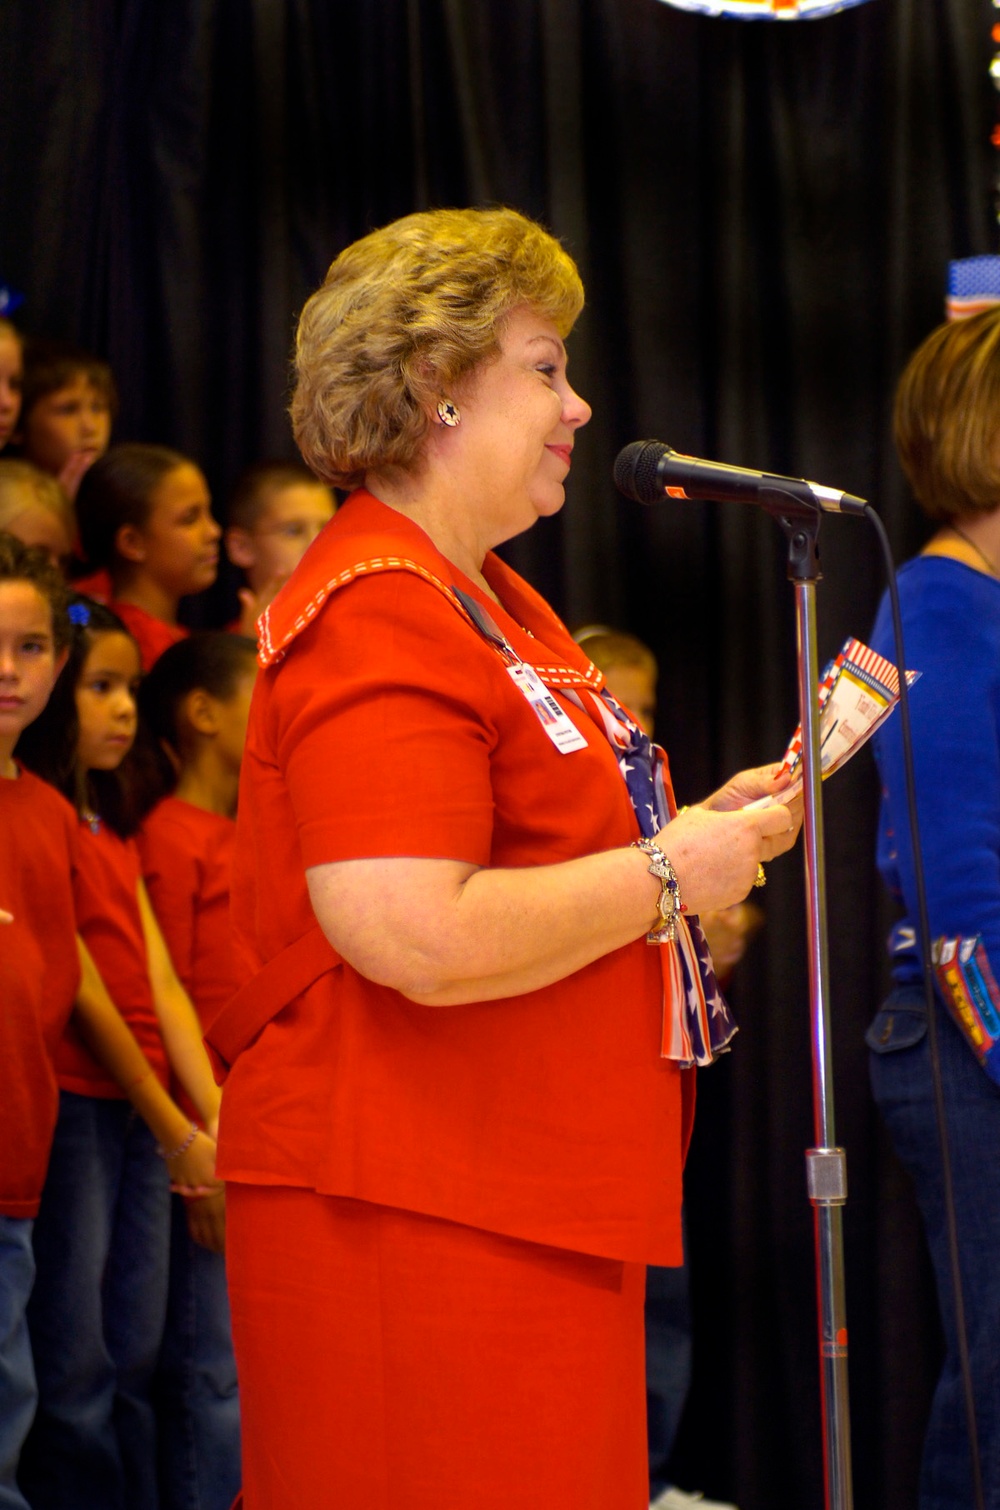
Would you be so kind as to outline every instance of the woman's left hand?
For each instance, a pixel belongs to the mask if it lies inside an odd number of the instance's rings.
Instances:
[[[740,771],[733,776],[723,786],[702,801],[700,806],[715,811],[731,811],[740,809],[762,797],[775,797],[789,785],[790,778],[779,761],[765,765]]]

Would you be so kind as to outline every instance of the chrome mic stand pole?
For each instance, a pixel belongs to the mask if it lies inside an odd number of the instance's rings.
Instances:
[[[829,979],[819,725],[816,626],[816,583],[820,577],[817,547],[820,514],[776,493],[774,502],[782,506],[773,510],[788,540],[788,574],[795,587],[797,630],[797,676],[801,728],[804,811],[804,855],[811,1024],[815,1146],[806,1151],[807,1192],[814,1214],[826,1510],[853,1510],[851,1466],[842,1209],[847,1197],[846,1154],[835,1142],[828,985]]]

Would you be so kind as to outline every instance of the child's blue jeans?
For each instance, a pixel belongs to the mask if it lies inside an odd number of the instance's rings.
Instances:
[[[16,1477],[21,1450],[35,1413],[37,1393],[26,1319],[26,1310],[35,1275],[32,1247],[32,1220],[0,1215],[0,1510],[27,1510],[27,1505],[17,1485]]]
[[[163,1334],[167,1294],[170,1213],[168,1179],[152,1135],[127,1102],[78,1095],[64,1091],[34,1241],[37,1277],[27,1312],[39,1394],[38,1413],[22,1454],[21,1483],[32,1510],[158,1510],[156,1427],[151,1389]]]
[[[160,1444],[162,1510],[228,1510],[241,1485],[239,1400],[231,1331],[224,1257],[196,1244],[189,1235],[183,1199],[173,1196],[169,1308],[158,1385],[161,1435]]]

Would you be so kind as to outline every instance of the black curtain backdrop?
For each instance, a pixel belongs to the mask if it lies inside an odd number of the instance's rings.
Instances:
[[[875,500],[902,560],[926,534],[893,460],[890,395],[907,354],[940,319],[947,258],[995,250],[990,205],[990,0],[877,0],[825,20],[778,25],[705,19],[642,0],[7,0],[0,7],[0,278],[24,291],[23,328],[76,339],[110,358],[123,390],[117,437],[172,443],[203,464],[224,517],[227,488],[253,458],[293,452],[285,414],[288,354],[297,310],[340,248],[366,230],[418,207],[504,201],[544,220],[579,260],[590,301],[571,343],[572,374],[596,412],[578,447],[566,510],[509,547],[508,555],[572,624],[600,619],[638,632],[660,658],[660,724],[682,800],[696,799],[734,768],[778,756],[795,721],[793,605],[780,533],[765,515],[734,505],[674,504],[647,511],[615,495],[610,468],[621,444],[652,435],[691,453],[816,478]],[[732,1055],[699,1078],[700,1118],[689,1166],[688,1200],[696,1314],[695,1383],[674,1461],[677,1480],[754,1510],[800,1510],[823,1503],[812,1226],[802,1164],[813,1126],[801,855],[771,867],[766,922],[731,991],[743,1029]],[[867,752],[825,792],[838,1133],[849,1154],[850,1198],[845,1215],[856,1497],[859,1510],[905,1510],[914,1505],[919,1446],[939,1349],[934,1297],[911,1194],[889,1151],[869,1096],[863,1033],[883,989],[886,912],[871,865],[877,788]],[[821,657],[869,629],[883,581],[873,535],[861,521],[830,519],[822,526]]]

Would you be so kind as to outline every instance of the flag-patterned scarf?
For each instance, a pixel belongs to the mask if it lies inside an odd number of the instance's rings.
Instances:
[[[710,1065],[726,1049],[738,1029],[717,984],[706,938],[697,917],[685,913],[677,916],[676,941],[658,944],[664,983],[661,1055],[685,1067]],[[663,773],[664,754],[605,688],[600,692],[560,687],[560,692],[571,700],[595,722],[614,750],[642,836],[651,839],[675,817]],[[510,665],[520,659],[490,615],[472,596],[455,587],[451,588],[480,633]]]
[[[665,992],[661,1055],[686,1067],[711,1064],[727,1047],[738,1030],[717,983],[705,934],[697,917],[682,913],[677,919],[676,942],[660,944]],[[600,693],[563,691],[597,721],[615,752],[643,838],[653,838],[674,818],[663,773],[663,753],[605,688]]]

